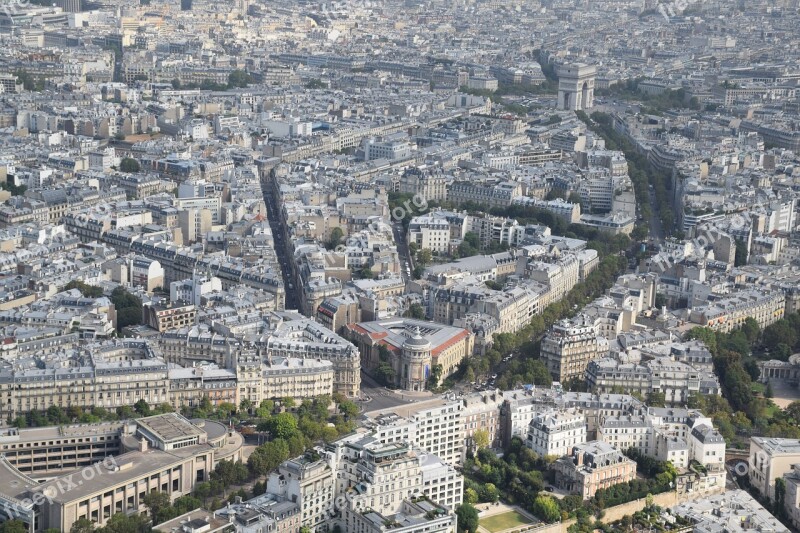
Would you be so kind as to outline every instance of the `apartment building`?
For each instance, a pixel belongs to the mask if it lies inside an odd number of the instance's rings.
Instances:
[[[637,466],[635,462],[625,456],[618,450],[609,444],[599,441],[592,441],[581,445],[574,446],[569,455],[558,460],[554,464],[556,476],[555,481],[556,486],[572,493],[580,495],[584,500],[592,498],[598,489],[604,489],[620,483],[624,483],[635,479]]]
[[[758,490],[761,495],[771,501],[775,500],[775,480],[792,471],[793,465],[800,463],[800,440],[796,439],[761,437],[751,437],[748,464],[748,474],[751,486]]]
[[[300,508],[302,526],[307,527],[314,531],[326,529],[332,512],[334,511],[335,481],[336,474],[326,461],[305,456],[301,456],[281,463],[276,472],[271,473],[267,481],[267,492],[276,495],[281,499],[297,504]]]
[[[448,177],[438,167],[426,166],[419,167],[410,167],[405,170],[401,176],[397,185],[397,192],[412,195],[425,202],[441,202],[447,199],[447,187]]]
[[[471,315],[479,314],[494,320],[497,326],[493,333],[513,333],[526,326],[539,310],[539,292],[529,285],[521,285],[507,287],[500,291],[492,289],[472,278],[461,282],[431,289],[432,319],[437,322],[453,325]]]
[[[85,407],[94,406],[112,409],[122,406],[130,406],[142,399],[153,405],[169,401],[169,382],[166,363],[161,359],[143,359],[109,361],[98,356],[89,363],[79,367],[10,370],[6,369],[0,371],[0,397],[4,398],[0,411],[0,416],[12,419],[33,410],[43,411],[52,405],[66,407],[71,405]],[[120,341],[123,346],[146,345],[146,341]],[[141,349],[143,353],[149,353],[150,347]]]
[[[418,453],[422,477],[422,493],[433,502],[453,512],[463,502],[463,476],[452,466],[434,454]]]
[[[212,364],[189,368],[169,368],[168,372],[169,386],[169,403],[177,410],[188,407],[196,407],[207,401],[216,406],[222,403],[231,403],[238,406],[237,395],[237,376],[234,371],[220,368],[215,368]]]
[[[554,325],[543,338],[541,345],[541,357],[554,379],[562,382],[572,379],[583,379],[588,363],[608,353],[609,343],[607,339],[597,334],[594,325],[580,317],[572,322],[564,320]]]
[[[309,359],[319,359],[329,361],[333,364],[334,376],[334,391],[351,398],[360,396],[360,379],[361,356],[358,349],[354,345],[318,323],[295,313],[283,313],[274,317],[274,322],[269,335],[257,344],[259,349],[273,357]]]
[[[549,410],[535,415],[530,423],[527,438],[525,442],[526,446],[534,451],[541,457],[551,456],[560,457],[571,452],[574,446],[586,443],[586,420],[583,414],[576,409],[568,409],[566,410]]]
[[[691,499],[669,509],[669,513],[675,517],[681,517],[689,522],[692,531],[709,532],[736,530],[746,528],[750,530],[777,533],[789,533],[790,529],[786,527],[745,490],[731,490],[722,494],[712,495],[702,499]]]
[[[586,370],[586,380],[590,391],[602,393],[609,393],[617,391],[624,391],[631,394],[637,393],[645,398],[652,393],[663,393],[667,404],[679,406],[685,405],[692,394],[711,395],[721,395],[721,387],[713,372],[698,370],[688,364],[665,357],[660,357],[639,363],[624,363],[614,358],[606,357],[589,361]]]
[[[598,440],[605,442],[619,450],[624,451],[633,448],[648,456],[654,456],[656,452],[654,431],[650,421],[645,415],[626,415],[622,416],[607,417],[598,429]]]
[[[264,365],[261,372],[263,382],[260,393],[261,399],[273,399],[289,397],[296,398],[312,398],[320,396],[333,394],[335,370],[333,362],[321,359],[307,359],[275,357],[270,359],[268,363]],[[251,397],[251,401],[256,402]]]
[[[785,309],[785,294],[781,291],[754,289],[738,291],[729,295],[709,297],[708,303],[693,307],[689,316],[690,322],[718,331],[726,333],[740,328],[748,317],[753,318],[762,329],[783,318]]]
[[[783,475],[783,479],[785,483],[786,490],[784,498],[784,508],[787,518],[796,530],[800,524],[800,465],[793,465],[790,471]]]
[[[500,448],[502,441],[502,437],[500,421],[500,408],[503,402],[503,395],[497,390],[467,394],[462,400],[463,407],[461,411],[461,418],[464,431],[464,447],[462,451],[463,458],[468,450],[474,451],[475,445],[473,437],[476,431],[484,431],[488,435],[490,448]]]
[[[437,254],[448,254],[451,250],[451,232],[449,223],[445,219],[437,217],[433,214],[428,214],[414,217],[409,224],[407,238],[409,243],[414,243],[420,249],[428,249]]]
[[[447,191],[447,200],[456,205],[472,202],[487,207],[505,207],[510,206],[514,197],[521,196],[522,188],[520,183],[495,179],[488,179],[483,181],[474,180],[466,181],[455,181],[450,184]]]
[[[450,401],[442,405],[424,409],[413,413],[410,418],[415,424],[414,444],[428,453],[434,454],[449,464],[453,465],[460,464],[462,457],[462,452],[464,440],[464,424],[462,418],[463,405],[458,401]]]
[[[143,320],[145,324],[159,332],[162,332],[194,325],[197,318],[197,310],[194,304],[171,304],[165,305],[154,303],[147,303],[143,308]]]
[[[418,498],[403,501],[396,514],[386,515],[373,510],[360,514],[350,514],[351,521],[347,523],[348,530],[357,533],[383,533],[389,531],[393,533],[456,533],[457,517],[444,508],[437,505],[423,498]]]
[[[525,272],[530,279],[537,281],[547,286],[549,290],[542,293],[539,304],[542,309],[553,303],[562,299],[578,282],[580,276],[579,271],[580,264],[578,258],[571,254],[565,254],[557,259],[547,262],[533,259],[528,261],[525,267]]]
[[[267,531],[277,533],[295,533],[302,527],[301,514],[299,505],[290,501],[284,501],[270,493],[264,493],[244,502],[230,504],[214,512],[214,517],[224,521],[228,527],[235,527],[237,531],[243,532],[258,531]],[[179,526],[183,525],[180,520],[176,519]],[[166,531],[167,529],[162,526],[159,530]]]

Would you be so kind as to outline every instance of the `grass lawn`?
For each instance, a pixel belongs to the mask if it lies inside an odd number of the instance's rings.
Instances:
[[[767,406],[765,409],[765,415],[767,418],[771,418],[781,411],[780,407],[779,407],[774,403],[770,401],[769,401]]]
[[[509,511],[507,512],[480,519],[479,525],[494,533],[519,526],[525,525],[531,523],[528,519],[516,511]]]

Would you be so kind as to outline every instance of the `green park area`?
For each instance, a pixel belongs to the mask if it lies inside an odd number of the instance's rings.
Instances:
[[[531,521],[517,511],[512,510],[504,513],[494,515],[480,519],[479,525],[494,533],[531,523]]]

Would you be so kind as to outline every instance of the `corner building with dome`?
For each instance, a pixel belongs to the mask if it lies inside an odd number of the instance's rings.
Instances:
[[[408,318],[396,317],[377,321],[350,324],[346,326],[346,336],[360,349],[362,369],[374,376],[383,362],[390,364],[394,372],[390,379],[393,386],[408,391],[425,391],[430,378],[434,373],[439,373],[439,382],[455,372],[463,359],[473,354],[474,345],[474,335],[466,329]]]

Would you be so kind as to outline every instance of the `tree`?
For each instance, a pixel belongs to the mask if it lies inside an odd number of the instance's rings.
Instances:
[[[274,438],[287,439],[298,432],[297,419],[290,413],[281,413],[270,418],[270,432]]]
[[[480,249],[480,240],[479,235],[473,232],[467,232],[464,237],[463,241],[467,244],[474,249]]]
[[[340,243],[344,235],[343,229],[337,226],[332,229],[328,240],[326,246],[327,250],[335,250]]]
[[[432,253],[430,249],[425,248],[418,251],[417,256],[417,263],[423,267],[429,264],[432,259]]]
[[[470,365],[466,370],[464,376],[464,380],[470,383],[474,382],[476,378],[474,371]]]
[[[86,518],[80,518],[74,522],[70,530],[70,533],[90,533],[95,531],[94,524],[93,522]]]
[[[217,407],[218,415],[223,418],[227,418],[231,416],[236,413],[236,405],[232,403],[228,402],[221,402]]]
[[[478,512],[470,503],[463,503],[457,507],[456,511],[458,527],[459,532],[474,533],[477,531],[479,521]]]
[[[478,502],[478,495],[476,491],[472,488],[467,488],[464,492],[464,502],[473,505]]]
[[[141,169],[140,165],[137,160],[132,158],[126,157],[121,160],[120,167],[120,171],[127,173],[135,173],[140,171]]]
[[[188,512],[202,507],[203,503],[201,500],[196,497],[189,495],[185,495],[176,499],[173,503],[172,508],[173,517],[182,515]]]
[[[124,513],[115,513],[108,521],[105,527],[95,530],[101,533],[151,533],[153,530],[150,521],[146,516],[139,514],[128,515]]]
[[[63,289],[66,290],[78,289],[83,296],[89,298],[98,298],[103,296],[103,289],[97,286],[89,285],[79,280],[71,280]]]
[[[140,298],[130,293],[124,287],[117,287],[112,292],[110,298],[117,312],[117,326],[118,330],[130,325],[142,324],[142,302]]]
[[[150,415],[151,413],[149,405],[147,401],[143,399],[139,399],[134,405],[134,411],[141,416],[145,417]]]
[[[201,411],[206,412],[210,412],[213,408],[213,406],[210,399],[208,396],[209,395],[205,395],[201,398],[199,407]]]
[[[200,482],[195,485],[194,491],[193,495],[204,501],[212,494],[211,488],[211,484],[208,482]],[[251,458],[253,455],[251,453]],[[249,468],[249,461],[248,466]]]
[[[22,521],[18,520],[9,520],[0,524],[0,533],[27,533],[28,529]]]
[[[413,303],[405,314],[408,317],[419,320],[424,320],[426,317],[426,313],[424,308],[421,304],[417,303]]]
[[[259,406],[255,411],[255,416],[259,418],[265,419],[270,418],[274,410],[274,402],[271,400],[262,400],[259,405]]]
[[[494,483],[487,483],[482,486],[479,496],[481,501],[493,503],[499,501],[499,491]],[[487,464],[483,465],[486,466],[491,470],[491,466]]]
[[[23,85],[23,89],[29,91],[35,90],[36,82],[32,75],[23,69],[18,69],[14,73],[18,81]]]
[[[800,424],[800,401],[794,401],[788,405],[784,411],[784,415],[795,424]]]
[[[760,333],[760,329],[759,325],[757,321],[751,317],[747,317],[744,323],[741,328],[749,343],[752,344],[757,340]]]
[[[353,402],[349,400],[345,400],[339,404],[339,411],[348,419],[356,417],[359,413],[359,409],[358,405]]]
[[[169,515],[171,508],[171,502],[170,497],[167,493],[158,491],[153,491],[146,494],[143,499],[143,503],[147,508],[154,523],[160,523],[170,519]]]
[[[735,255],[734,266],[742,266],[747,264],[747,261],[749,252],[748,247],[744,240],[740,239],[736,239],[735,248]]]
[[[428,384],[429,388],[435,388],[438,386],[442,373],[443,369],[442,365],[437,364],[432,367],[430,375],[428,379]]]
[[[640,224],[635,227],[631,234],[631,238],[637,241],[642,241],[646,239],[649,233],[649,227],[643,224]]]
[[[783,477],[777,477],[775,480],[775,500],[773,512],[779,519],[785,518],[785,509],[784,505],[786,492],[786,485]]]
[[[231,88],[242,88],[246,87],[253,82],[252,77],[246,72],[240,69],[238,69],[231,72],[228,77],[228,86]]]
[[[559,199],[566,200],[567,196],[566,190],[554,188],[549,191],[545,197],[545,200],[552,200]],[[559,121],[560,123],[560,118]]]
[[[798,332],[792,326],[789,321],[785,320],[779,320],[764,329],[762,340],[764,345],[771,350],[775,350],[779,344],[784,344],[791,349],[798,343]]]
[[[478,449],[487,448],[490,444],[489,433],[487,430],[479,429],[473,433],[473,440],[476,448]]]
[[[647,405],[653,407],[665,407],[665,394],[662,392],[650,392],[647,397]]]
[[[375,371],[375,379],[381,384],[385,386],[390,386],[394,385],[396,373],[390,362],[380,362],[377,367]]]
[[[712,354],[716,354],[717,350],[717,344],[715,332],[709,328],[705,327],[694,327],[687,333],[687,340],[693,339],[697,339],[703,342]]]
[[[538,495],[534,501],[532,510],[535,515],[547,523],[553,523],[560,519],[561,513],[558,505],[554,499],[545,495]]]

